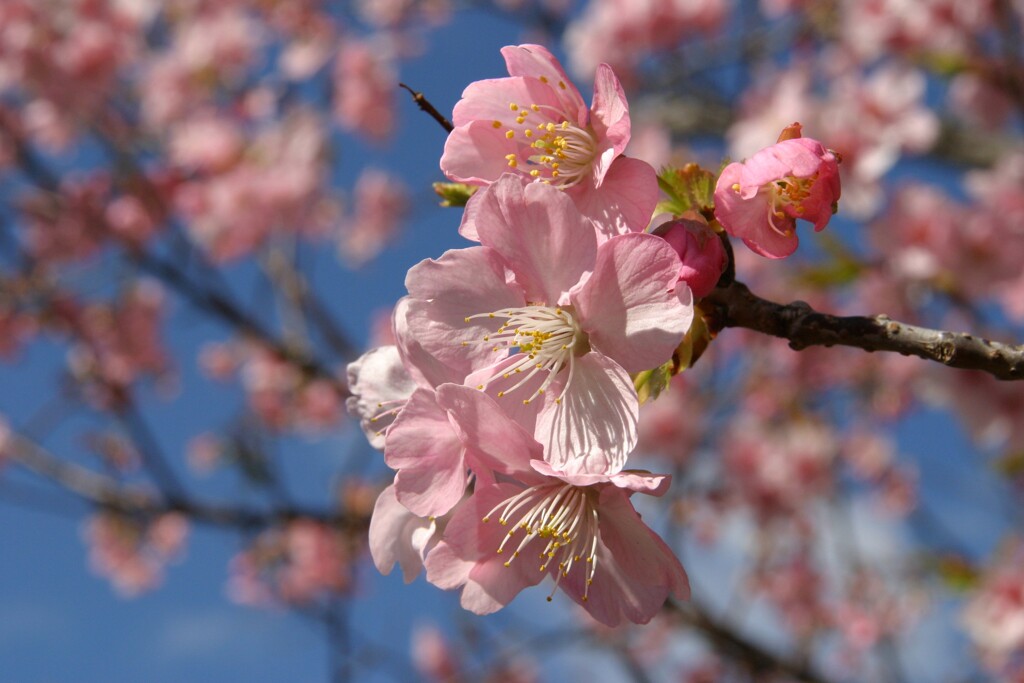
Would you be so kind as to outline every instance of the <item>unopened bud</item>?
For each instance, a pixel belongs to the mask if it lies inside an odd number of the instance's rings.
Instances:
[[[682,262],[679,279],[687,283],[696,299],[704,297],[715,287],[728,262],[728,257],[719,237],[702,216],[695,212],[688,212],[679,218],[658,226],[653,232],[663,238],[675,249]]]

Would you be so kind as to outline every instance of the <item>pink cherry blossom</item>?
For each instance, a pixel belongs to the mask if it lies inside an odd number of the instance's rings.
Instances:
[[[692,296],[685,284],[677,284],[681,264],[673,249],[661,238],[645,234],[618,235],[597,246],[598,237],[567,196],[547,184],[523,183],[515,176],[508,175],[479,194],[477,207],[481,246],[449,251],[439,259],[420,262],[407,275],[408,314],[397,322],[401,337],[410,340],[453,375],[467,377],[467,383],[496,393],[507,411],[522,403],[535,413],[537,438],[546,446],[547,457],[557,466],[570,467],[575,454],[598,450],[620,464],[635,444],[638,402],[629,374],[655,367],[669,359],[693,319]]]
[[[979,585],[962,612],[962,623],[971,640],[981,652],[986,668],[996,672],[1015,668],[1019,671],[1022,667],[1018,660],[1014,668],[1014,659],[1019,660],[1024,649],[1024,579],[1020,571],[1020,563],[1023,556],[1021,539],[1012,537],[1000,550],[990,567],[981,578]],[[1008,676],[999,680],[1016,680]]]
[[[444,589],[462,588],[461,605],[476,614],[489,614],[502,608],[523,589],[551,576],[555,584],[551,592],[561,589],[600,622],[611,627],[626,621],[645,624],[659,611],[668,597],[689,598],[689,584],[684,570],[666,544],[642,522],[629,500],[634,491],[660,497],[668,488],[669,476],[613,469],[601,474],[568,474],[535,457],[520,445],[531,437],[523,428],[497,410],[492,399],[467,387],[449,385],[444,388],[451,402],[451,414],[466,448],[486,454],[492,461],[505,463],[510,472],[499,481],[479,481],[472,495],[454,512],[441,540],[425,560],[428,581]]]
[[[344,129],[375,142],[383,141],[390,136],[394,127],[395,93],[397,89],[397,77],[389,49],[383,44],[364,41],[351,40],[345,42],[339,51],[334,67],[334,83],[335,89],[334,116]]]
[[[745,162],[729,164],[721,173],[715,191],[715,216],[729,234],[740,238],[755,252],[769,258],[783,258],[793,253],[799,244],[795,229],[796,218],[810,221],[818,232],[827,225],[840,195],[837,157],[818,141],[807,138],[796,138],[780,142],[757,153]]]
[[[82,531],[90,549],[89,556],[90,566],[94,572],[110,580],[116,591],[123,596],[129,597],[151,589],[161,582],[165,565],[176,558],[182,550],[188,529],[186,518],[176,513],[168,513],[148,521],[135,520],[127,516],[111,512],[100,512],[91,517]]]
[[[410,204],[408,189],[398,178],[389,173],[376,169],[368,168],[361,173],[353,192],[354,206],[352,213],[343,220],[339,228],[338,239],[339,251],[344,261],[351,266],[357,267],[372,259],[397,238],[402,220],[408,212]]]
[[[610,67],[601,64],[596,74],[594,100],[589,109],[555,57],[539,44],[503,47],[502,52],[511,77],[479,81],[469,85],[452,113],[455,130],[448,137],[440,167],[450,179],[474,185],[489,185],[508,172],[562,189],[571,196],[580,212],[592,219],[602,237],[645,229],[659,196],[654,169],[644,162],[621,155],[630,139],[630,116],[623,89]],[[478,239],[478,219],[472,206],[467,208],[460,231],[467,239]]]
[[[308,519],[297,519],[282,527],[269,529],[258,536],[249,548],[232,559],[228,590],[231,598],[243,604],[270,605],[277,603],[307,604],[320,598],[347,591],[352,583],[352,552],[345,539],[336,529]]]
[[[671,50],[687,37],[712,33],[723,23],[729,9],[727,0],[593,0],[580,15],[566,30],[565,39],[574,73],[591,74],[601,61],[605,61],[627,74],[654,50]]]

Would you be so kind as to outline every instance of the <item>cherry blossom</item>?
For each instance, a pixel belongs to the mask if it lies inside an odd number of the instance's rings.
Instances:
[[[666,544],[642,522],[629,499],[635,491],[659,497],[668,489],[669,476],[612,468],[600,474],[570,474],[534,457],[541,449],[535,441],[533,450],[521,447],[532,438],[522,427],[489,406],[494,400],[469,388],[450,385],[446,389],[452,400],[452,415],[465,446],[509,467],[509,473],[500,480],[478,482],[471,496],[455,510],[440,542],[426,558],[427,580],[444,589],[462,588],[461,606],[480,615],[500,610],[525,587],[536,585],[549,575],[555,581],[551,593],[560,588],[601,623],[612,627],[624,621],[646,623],[658,612],[668,597],[687,599],[690,587],[684,570]]]
[[[811,222],[817,231],[824,229],[836,207],[840,193],[837,157],[818,141],[807,138],[797,138],[782,141],[757,153],[743,163],[733,162],[722,171],[715,190],[715,216],[729,234],[739,237],[755,252],[769,258],[785,258],[796,250],[798,243],[795,227],[797,217]]]
[[[547,49],[537,44],[504,47],[502,51],[510,77],[474,82],[467,87],[453,112],[454,129],[448,137],[440,167],[451,180],[476,185],[489,185],[508,172],[564,190],[573,200],[581,213],[595,221],[595,226],[602,238],[646,228],[659,195],[654,171],[647,163],[621,155],[630,139],[630,114],[622,87],[611,68],[602,64],[595,77],[594,100],[589,110],[557,60]],[[479,223],[471,200],[459,232],[469,239],[478,239]]]
[[[413,339],[427,354],[471,385],[494,392],[508,410],[535,409],[537,438],[545,444],[547,456],[556,466],[571,467],[576,454],[599,450],[620,466],[636,440],[637,398],[628,374],[659,366],[669,358],[692,321],[692,296],[688,288],[678,283],[679,258],[664,240],[649,234],[618,235],[597,246],[597,235],[566,196],[546,184],[525,184],[510,174],[480,194],[477,207],[482,246],[450,251],[439,259],[420,262],[407,275],[408,315],[400,322],[404,338]]]

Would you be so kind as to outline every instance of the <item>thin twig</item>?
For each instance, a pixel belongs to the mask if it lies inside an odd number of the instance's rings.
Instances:
[[[409,86],[403,83],[399,83],[400,87],[405,89],[411,94],[413,99],[421,110],[428,114],[444,128],[446,132],[452,132],[454,128],[451,122],[438,111],[425,97],[422,92],[416,91]]]

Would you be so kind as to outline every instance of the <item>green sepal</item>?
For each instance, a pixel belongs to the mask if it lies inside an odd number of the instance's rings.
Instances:
[[[433,187],[436,194],[442,198],[440,205],[444,207],[464,207],[470,197],[477,191],[477,187],[461,183],[445,182],[434,182]]]
[[[636,373],[633,377],[633,382],[641,405],[656,398],[667,388],[673,374],[674,360],[670,360],[657,368]]]

